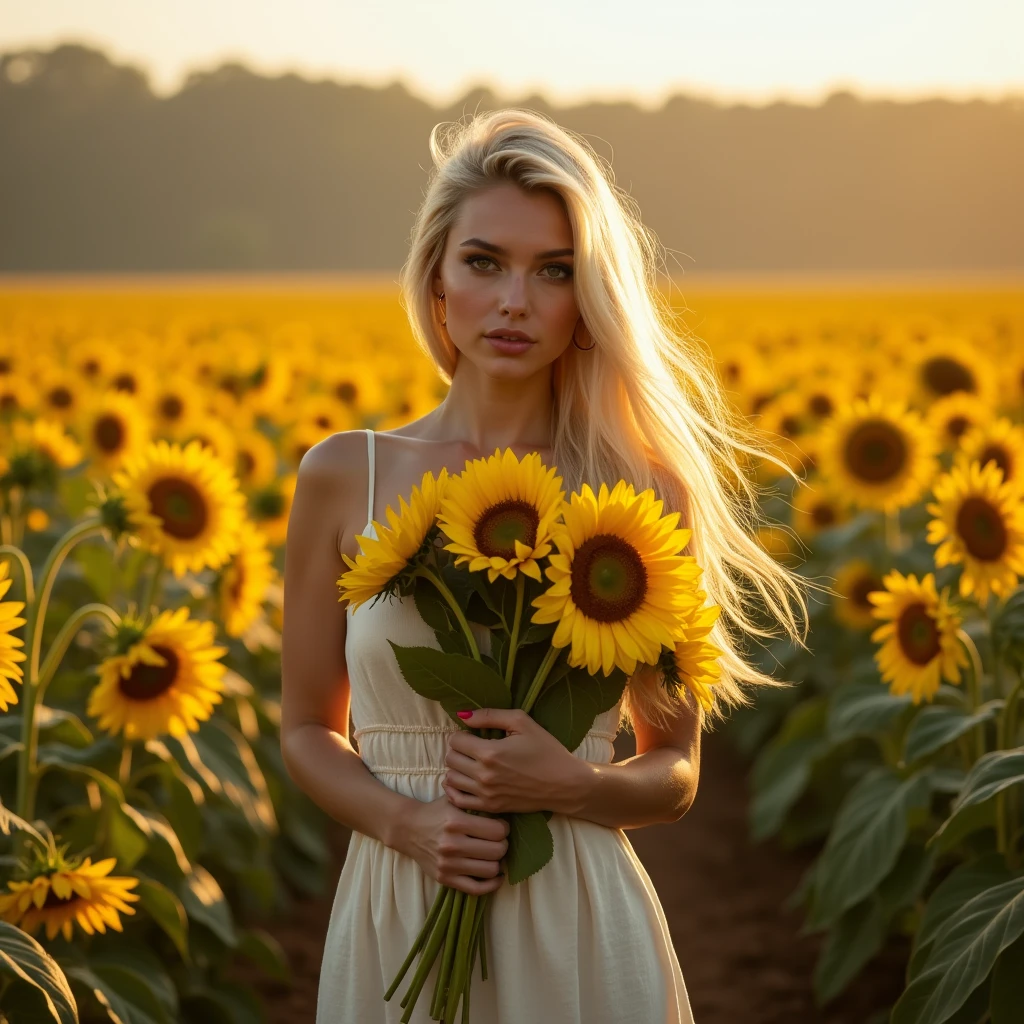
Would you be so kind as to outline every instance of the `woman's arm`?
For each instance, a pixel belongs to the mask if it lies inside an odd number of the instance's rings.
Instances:
[[[291,779],[336,821],[394,847],[404,834],[399,825],[417,802],[394,791],[371,774],[348,738],[350,691],[344,656],[346,625],[345,605],[338,600],[337,578],[347,569],[339,554],[339,545],[352,546],[353,536],[339,537],[339,524],[358,518],[353,496],[366,493],[359,489],[358,459],[365,461],[365,434],[347,431],[326,438],[307,450],[300,463],[287,532],[284,583],[285,596],[282,638],[282,697],[280,742],[283,759]]]
[[[698,788],[700,741],[699,721],[693,707],[680,701],[677,712],[663,729],[639,720],[634,723],[638,754],[617,763],[590,762],[576,757],[538,723],[520,710],[479,709],[466,719],[467,727],[505,729],[508,735],[492,741],[466,732],[451,734],[446,762],[450,769],[442,784],[452,803],[466,810],[481,810],[501,814],[547,809],[615,828],[628,829],[677,820],[690,808]]]

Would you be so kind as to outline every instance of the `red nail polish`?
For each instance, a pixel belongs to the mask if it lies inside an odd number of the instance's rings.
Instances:
[[[458,716],[462,719],[467,719],[474,713],[470,710],[466,710],[457,712]]]

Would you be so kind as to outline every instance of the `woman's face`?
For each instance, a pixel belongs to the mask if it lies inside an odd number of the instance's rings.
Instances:
[[[458,351],[491,377],[526,377],[553,362],[570,343],[580,314],[574,297],[572,228],[560,197],[549,191],[526,192],[513,184],[504,184],[467,196],[450,231],[434,285],[435,298],[443,291],[444,327]],[[489,331],[516,330],[526,333],[533,341],[520,352],[503,351],[486,337]],[[581,345],[590,344],[581,327],[579,339]]]

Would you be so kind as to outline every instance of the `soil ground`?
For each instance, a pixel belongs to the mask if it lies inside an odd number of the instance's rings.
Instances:
[[[822,935],[800,935],[801,911],[783,908],[815,854],[813,850],[787,851],[772,841],[752,846],[747,833],[747,768],[721,731],[702,738],[701,780],[693,807],[679,822],[627,831],[627,835],[654,882],[668,919],[696,1024],[868,1024],[884,1021],[903,988],[903,975],[908,953],[906,940],[895,938],[840,997],[822,1009],[815,1006],[811,981]],[[335,886],[326,899],[299,901],[287,918],[265,925],[286,948],[296,978],[291,988],[247,972],[246,979],[261,995],[271,1024],[314,1024],[320,960]],[[332,830],[331,841],[336,854],[335,881],[343,860],[349,834],[340,825]],[[622,732],[616,742],[616,761],[633,755],[633,738]]]

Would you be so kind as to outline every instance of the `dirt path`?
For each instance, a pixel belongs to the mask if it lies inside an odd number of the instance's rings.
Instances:
[[[680,822],[626,832],[653,880],[666,912],[697,1024],[870,1024],[874,1013],[891,1007],[902,989],[906,942],[894,941],[841,998],[820,1011],[813,1003],[811,980],[821,936],[799,936],[800,914],[782,909],[785,899],[796,887],[813,853],[784,851],[772,842],[751,846],[747,838],[745,768],[720,732],[703,738],[701,782],[693,808]],[[296,982],[292,990],[247,973],[246,978],[263,996],[271,1024],[313,1024],[323,942],[334,889],[332,881],[331,896],[321,901],[301,901],[288,920],[270,926],[291,957]],[[616,761],[633,754],[633,738],[621,733],[616,745]],[[339,827],[331,837],[338,855],[336,880],[348,835]]]

